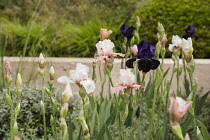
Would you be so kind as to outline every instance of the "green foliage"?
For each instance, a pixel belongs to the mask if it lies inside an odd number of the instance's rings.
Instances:
[[[10,56],[37,56],[41,52],[46,54],[46,56],[60,56],[83,57],[93,57],[95,52],[95,45],[98,41],[98,37],[100,32],[100,28],[112,29],[114,32],[112,36],[113,37],[119,32],[119,28],[124,22],[128,21],[135,9],[139,7],[140,2],[137,0],[126,1],[128,0],[119,1],[121,0],[111,1],[98,1],[94,0],[88,1],[84,0],[80,1],[66,1],[62,0],[54,1],[55,0],[46,1],[40,0],[37,2],[26,0],[21,3],[13,1],[7,1],[9,2],[2,1],[3,8],[0,8],[2,13],[0,21],[0,27],[3,40],[3,44],[7,43],[5,51],[5,55]],[[0,44],[1,49],[5,47]]]
[[[142,40],[146,40],[150,42],[150,43],[154,45],[157,43],[157,39],[156,35],[157,31],[157,23],[160,22],[162,23],[165,29],[168,39],[168,44],[172,43],[171,42],[172,35],[178,35],[181,37],[185,34],[185,30],[188,25],[193,25],[196,29],[196,35],[198,39],[193,38],[194,56],[196,58],[209,58],[210,53],[209,49],[210,41],[208,38],[210,38],[210,34],[209,32],[210,28],[209,24],[210,20],[209,15],[210,11],[209,7],[210,5],[209,0],[173,0],[167,1],[169,0],[152,0],[143,4],[139,9],[135,11],[130,21],[131,23],[135,22],[135,16],[140,16],[142,25],[140,29],[140,36]],[[169,57],[169,52],[168,55]]]

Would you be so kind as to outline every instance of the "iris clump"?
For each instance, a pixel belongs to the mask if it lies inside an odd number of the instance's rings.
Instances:
[[[133,58],[130,59],[126,61],[126,66],[129,68],[134,68],[134,67],[133,63],[138,59],[139,59],[138,62],[138,68],[140,72],[141,70],[146,73],[147,72],[149,72],[151,70],[155,70],[160,65],[160,61],[155,59],[154,57],[156,48],[148,43],[148,42],[144,40],[140,42],[137,46],[138,50],[138,54]]]
[[[123,24],[120,28],[121,33],[117,34],[115,37],[116,40],[122,35],[128,39],[128,41],[129,39],[130,41],[133,36],[133,32],[135,29],[135,28],[126,24]]]

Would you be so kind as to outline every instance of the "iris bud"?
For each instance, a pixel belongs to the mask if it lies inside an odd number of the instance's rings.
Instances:
[[[55,71],[54,70],[53,66],[51,66],[50,71],[49,75],[50,73],[50,80],[54,80]]]
[[[6,93],[5,95],[5,99],[8,104],[8,105],[12,106],[13,102],[12,104],[12,100],[10,96]]]
[[[16,85],[17,87],[21,87],[22,85],[22,79],[20,73],[18,73],[16,81]]]

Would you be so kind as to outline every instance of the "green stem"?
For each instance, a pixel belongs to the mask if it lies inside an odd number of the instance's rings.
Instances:
[[[13,140],[14,139],[13,132],[14,121],[13,108],[13,102],[10,107],[10,140]]]
[[[118,110],[119,118],[119,130],[120,140],[123,140],[122,135],[122,128],[121,119],[120,112]]]
[[[100,95],[102,99],[103,96],[104,84],[105,84],[106,80],[106,75],[104,75],[104,77],[103,82],[101,79],[101,90]]]
[[[153,126],[154,122],[155,109],[156,105],[157,92],[158,88],[155,83],[154,86],[155,86],[153,99],[152,110],[150,124],[150,129],[149,136],[149,140],[152,139]],[[158,73],[158,68],[156,71],[156,78]]]
[[[112,82],[112,78],[113,77],[109,76],[110,83],[112,87],[114,87],[113,80]]]
[[[46,140],[46,122],[45,113],[45,109],[43,109],[43,113],[42,111],[43,117],[44,131],[44,140]],[[43,104],[45,99],[44,96],[44,76],[42,76],[42,98]]]
[[[179,95],[179,83],[180,79],[179,72],[179,59],[177,59],[177,68],[178,66],[177,73],[177,94],[175,95]]]
[[[189,75],[191,88],[192,96],[193,106],[192,104],[193,111],[193,115],[192,113],[193,117],[193,128],[195,136],[195,139],[197,139],[197,134],[196,136],[197,132],[196,124],[195,117],[195,91],[193,91],[193,87],[192,74],[191,72],[188,72]]]
[[[146,73],[143,72],[142,82],[140,83],[143,83],[144,82]]]
[[[45,108],[42,113],[43,117],[44,130],[44,140],[46,140],[46,123],[45,112]]]

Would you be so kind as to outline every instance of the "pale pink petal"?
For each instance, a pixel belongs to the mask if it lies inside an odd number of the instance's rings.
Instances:
[[[126,86],[118,85],[117,83],[116,87],[112,87],[111,90],[112,93],[118,93],[121,89],[121,92],[124,88],[128,88]]]
[[[114,53],[111,55],[115,56],[119,56],[124,57],[125,55],[126,54],[118,53]]]
[[[99,62],[104,63],[106,61],[104,60],[108,58],[108,56],[99,56],[97,57],[96,58],[96,62]]]
[[[140,87],[140,85],[134,84],[131,86],[135,88],[133,89],[139,89]]]
[[[99,36],[101,41],[102,41],[107,38],[108,38],[108,36],[113,32],[111,30],[103,29],[103,27],[100,31],[100,36]]]
[[[133,55],[137,55],[138,54],[138,50],[137,45],[133,45],[135,46],[130,47],[131,51],[133,54]]]

